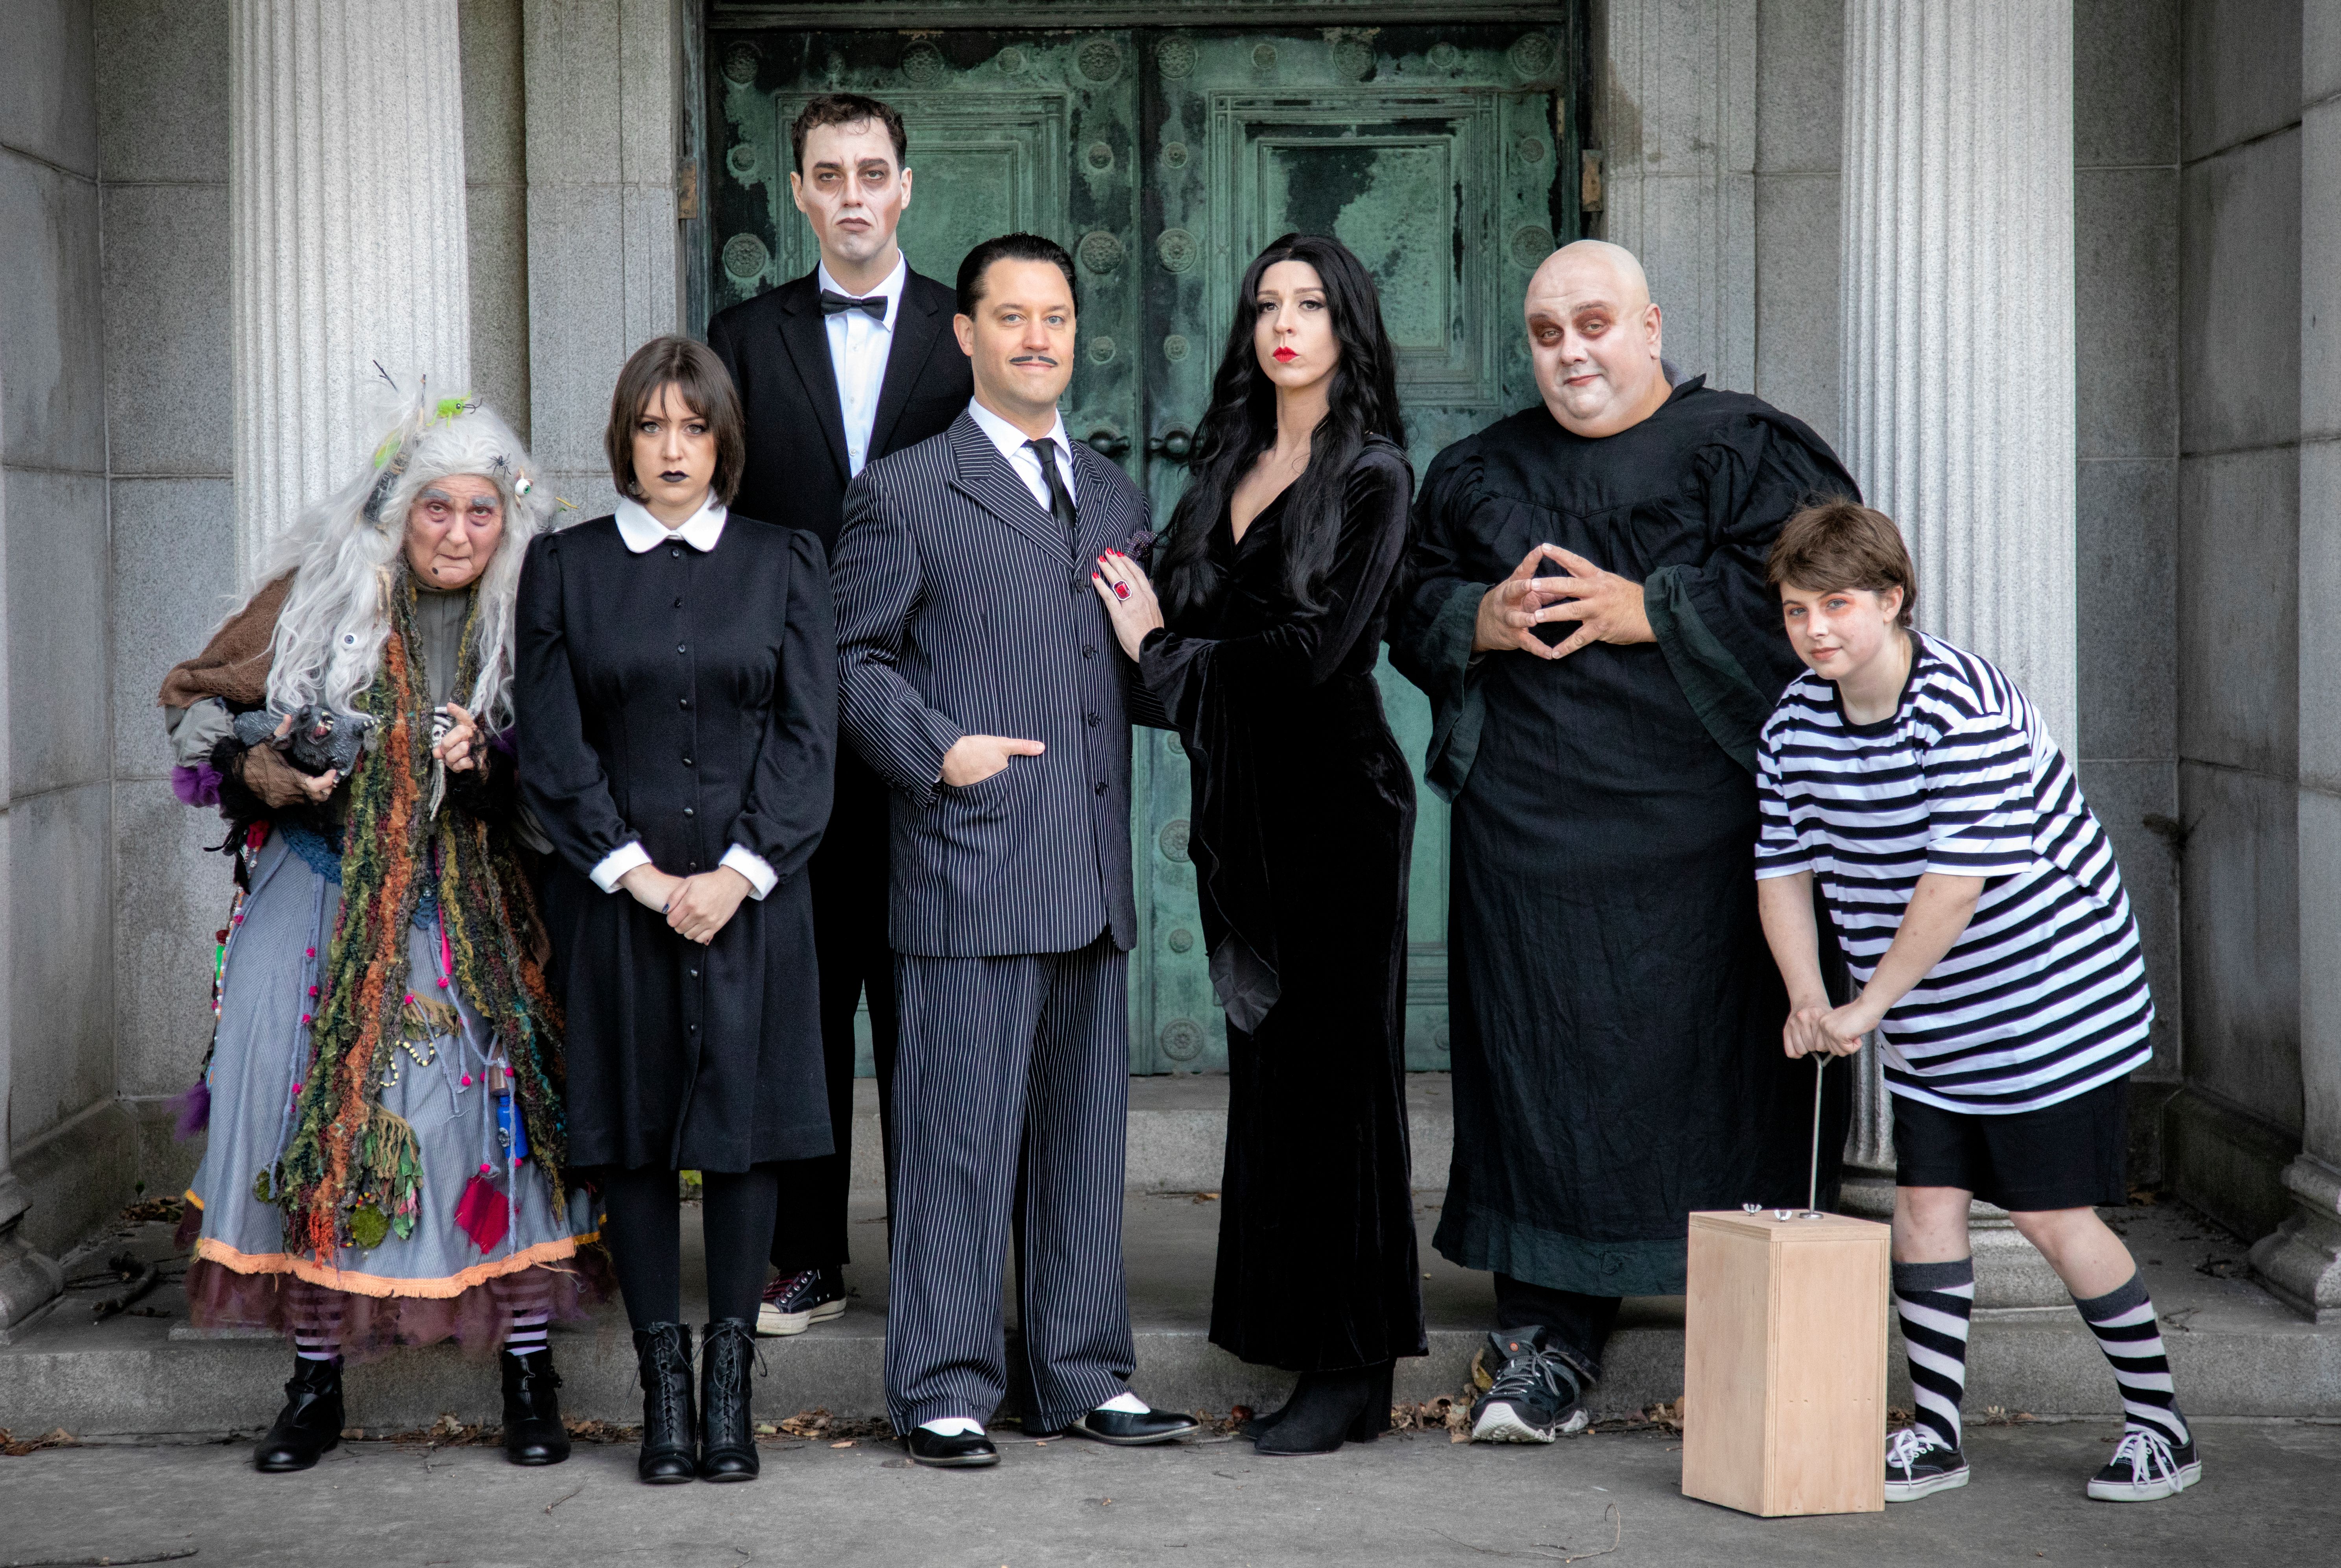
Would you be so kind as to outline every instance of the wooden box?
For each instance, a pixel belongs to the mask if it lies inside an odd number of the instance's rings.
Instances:
[[[1888,1226],[1837,1215],[1778,1218],[1779,1211],[1695,1213],[1689,1215],[1682,1493],[1761,1516],[1882,1512],[1890,1282]]]

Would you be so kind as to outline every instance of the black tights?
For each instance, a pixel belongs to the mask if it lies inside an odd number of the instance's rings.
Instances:
[[[681,1321],[680,1183],[674,1171],[649,1168],[602,1173],[602,1193],[609,1219],[605,1236],[633,1328]],[[757,1314],[777,1205],[778,1171],[770,1164],[735,1174],[703,1173],[702,1193],[710,1321],[732,1318],[752,1322]]]

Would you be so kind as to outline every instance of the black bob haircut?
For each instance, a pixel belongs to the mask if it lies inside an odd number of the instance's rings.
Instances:
[[[1007,260],[1050,263],[1058,267],[1064,276],[1077,314],[1079,309],[1079,287],[1072,258],[1063,247],[1045,237],[1019,232],[989,239],[979,244],[963,257],[956,279],[956,306],[958,314],[972,317],[983,295],[983,278],[989,267],[996,262]]]

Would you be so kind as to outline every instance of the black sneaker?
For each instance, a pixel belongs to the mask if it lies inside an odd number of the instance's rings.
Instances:
[[[2200,1479],[2201,1466],[2191,1434],[2184,1444],[2173,1445],[2163,1433],[2141,1427],[2127,1428],[2110,1461],[2087,1483],[2087,1494],[2094,1499],[2126,1503],[2153,1501],[2176,1495]]]
[[[756,1334],[766,1337],[789,1336],[804,1333],[812,1323],[838,1317],[845,1311],[846,1300],[840,1270],[832,1267],[811,1269],[773,1279],[763,1291],[756,1323]]]
[[[1491,1369],[1489,1387],[1472,1405],[1472,1442],[1549,1443],[1559,1435],[1583,1431],[1589,1421],[1580,1401],[1577,1373],[1561,1357],[1539,1347],[1540,1328],[1493,1333],[1479,1356],[1480,1370]]]
[[[1890,1433],[1888,1442],[1884,1500],[1888,1503],[1913,1501],[1941,1491],[1964,1487],[1969,1480],[1969,1468],[1960,1451],[1944,1443],[1933,1430],[1920,1425]]]

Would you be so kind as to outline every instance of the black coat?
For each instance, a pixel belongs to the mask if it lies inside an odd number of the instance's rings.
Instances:
[[[569,1144],[573,1164],[740,1172],[753,1164],[824,1154],[832,1148],[818,1017],[818,980],[805,866],[820,839],[831,805],[836,694],[833,621],[823,552],[811,534],[733,514],[706,555],[677,541],[632,554],[610,516],[538,538],[531,546],[521,585],[516,712],[523,791],[557,849],[545,890],[557,994],[567,1017]],[[626,892],[603,893],[587,879],[595,864],[633,839],[672,875],[712,869],[734,843],[762,857],[780,880],[765,900],[749,899],[706,948],[684,940]]]
[[[944,957],[1074,952],[1108,932],[1125,952],[1136,939],[1130,834],[1130,736],[1124,686],[1137,684],[1089,578],[1106,548],[1126,548],[1149,518],[1147,503],[1119,468],[1073,443],[1080,554],[971,415],[937,438],[865,467],[851,490],[835,566],[842,725],[852,744],[894,792],[890,941],[898,953]],[[943,753],[968,733],[1041,740],[1045,754],[1013,758],[1002,772],[962,789],[938,783]]]
[[[1209,555],[1223,575],[1216,602],[1181,614],[1141,647],[1141,673],[1178,725],[1193,773],[1196,806],[1190,847],[1213,977],[1229,1012],[1230,1117],[1210,1339],[1242,1359],[1308,1373],[1371,1364],[1426,1352],[1405,1107],[1402,1007],[1414,791],[1406,759],[1385,719],[1374,670],[1408,535],[1411,474],[1396,446],[1377,441],[1363,452],[1349,475],[1336,552],[1309,612],[1298,607],[1284,584],[1287,490],[1235,540],[1225,511],[1210,526]]]
[[[734,500],[735,511],[806,529],[833,555],[850,474],[840,398],[814,274],[809,274],[720,313],[709,322],[707,342],[731,372],[741,398],[749,436],[742,481]],[[971,396],[971,372],[951,328],[956,302],[951,286],[910,271],[900,305],[866,457],[871,462],[940,434],[965,410]],[[815,445],[826,446],[826,461],[814,455]]]

